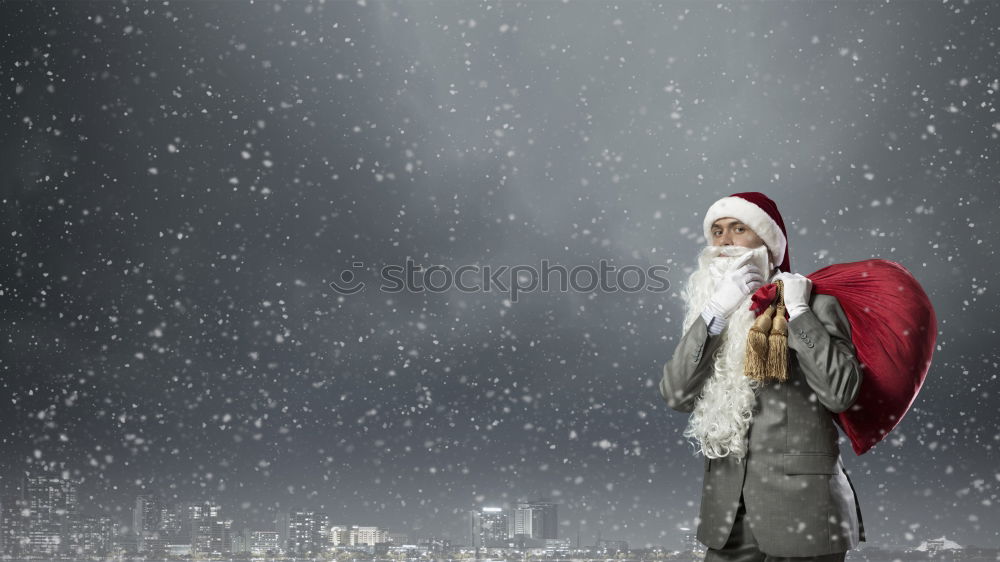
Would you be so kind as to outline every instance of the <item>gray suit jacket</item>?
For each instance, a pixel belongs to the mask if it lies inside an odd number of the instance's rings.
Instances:
[[[760,388],[748,434],[748,454],[741,463],[729,457],[706,459],[697,538],[710,548],[722,548],[729,537],[742,492],[751,530],[762,551],[773,556],[793,557],[816,556],[850,550],[866,539],[859,504],[839,451],[838,431],[831,413],[844,411],[854,403],[863,377],[850,336],[850,327],[844,311],[834,296],[812,293],[808,310],[789,322],[789,377],[785,383],[769,382]],[[691,413],[702,389],[713,372],[713,354],[720,346],[722,337],[709,335],[705,321],[699,317],[680,341],[672,358],[665,364],[659,388],[662,397],[672,409]]]

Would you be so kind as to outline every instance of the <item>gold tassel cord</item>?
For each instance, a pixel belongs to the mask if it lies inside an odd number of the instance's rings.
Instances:
[[[787,320],[785,316],[785,306],[783,300],[783,285],[781,280],[775,282],[777,287],[774,300],[768,308],[757,317],[748,334],[744,371],[745,376],[764,382],[772,380],[782,382],[787,381]]]
[[[777,302],[776,312],[771,331],[768,337],[768,378],[782,382],[787,381],[787,338],[788,330],[785,315],[786,309],[784,303],[782,281],[777,281],[776,304]]]

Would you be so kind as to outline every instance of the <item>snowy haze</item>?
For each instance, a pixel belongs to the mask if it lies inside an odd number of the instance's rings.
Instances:
[[[913,408],[890,438],[859,458],[844,440],[840,449],[858,493],[870,545],[915,545],[943,535],[959,543],[998,546],[997,401],[995,261],[1000,13],[988,2],[617,2],[87,2],[42,4],[14,1],[0,4],[0,147],[3,229],[2,481],[5,493],[16,490],[18,475],[51,467],[80,479],[83,510],[128,519],[135,494],[154,491],[169,499],[218,499],[240,528],[267,529],[279,508],[326,510],[332,520],[466,542],[464,510],[544,496],[559,501],[560,535],[591,545],[596,537],[676,547],[697,514],[703,463],[681,436],[687,417],[666,407],[655,385],[681,334],[680,289],[701,244],[701,217],[713,200],[737,191],[763,191],[776,201],[788,227],[792,271],[807,274],[826,265],[878,257],[895,261],[913,271],[936,307],[940,331],[933,366]],[[530,292],[509,303],[501,292],[386,293],[377,290],[377,269],[411,258],[425,266],[540,264],[668,266],[669,292]],[[359,260],[368,289],[340,297],[327,285]]]

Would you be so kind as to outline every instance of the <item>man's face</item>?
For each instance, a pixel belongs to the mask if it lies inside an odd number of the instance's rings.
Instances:
[[[757,248],[764,244],[764,241],[746,225],[738,220],[730,217],[725,217],[717,220],[711,225],[711,233],[712,237],[710,244],[716,246],[722,246],[735,245],[750,248]]]

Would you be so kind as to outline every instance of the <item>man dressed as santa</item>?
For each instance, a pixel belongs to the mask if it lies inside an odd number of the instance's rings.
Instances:
[[[697,538],[708,547],[705,560],[773,560],[786,558],[840,561],[865,538],[859,503],[841,458],[833,414],[849,409],[857,397],[863,375],[851,340],[850,325],[836,297],[812,292],[810,279],[790,272],[787,233],[775,203],[760,192],[745,192],[724,197],[710,206],[702,224],[708,245],[699,253],[697,266],[682,291],[686,307],[682,337],[671,359],[665,364],[659,390],[670,408],[690,414],[685,434],[706,459]],[[777,315],[773,319],[759,317],[750,298],[759,288],[780,281]]]

